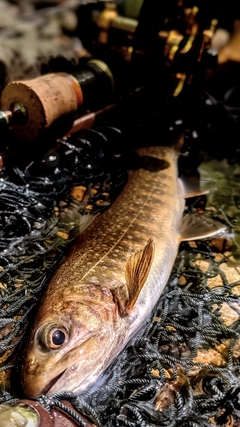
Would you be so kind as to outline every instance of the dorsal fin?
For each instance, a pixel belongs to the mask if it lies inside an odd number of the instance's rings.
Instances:
[[[188,214],[188,213],[183,215],[181,228],[180,231],[180,240],[183,241],[196,240],[200,239],[209,238],[224,233],[226,230],[226,226],[219,222],[212,219],[205,214],[197,214],[199,213]]]
[[[150,238],[144,248],[133,255],[129,259],[127,263],[125,275],[127,287],[128,289],[129,297],[128,301],[126,305],[126,310],[131,311],[148,276],[151,266],[154,254],[154,243],[152,238]]]

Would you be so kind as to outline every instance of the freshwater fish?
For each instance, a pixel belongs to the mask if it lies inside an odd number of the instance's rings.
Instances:
[[[59,392],[66,391],[81,393],[94,384],[135,334],[140,330],[160,296],[168,280],[177,254],[180,241],[211,236],[223,229],[222,224],[210,221],[203,215],[191,215],[183,216],[185,201],[184,187],[178,176],[177,159],[178,155],[171,147],[155,147],[137,149],[140,167],[134,171],[125,188],[109,210],[98,216],[88,229],[79,236],[62,264],[51,280],[42,299],[27,343],[22,358],[20,369],[22,387],[27,397],[36,398],[42,394],[52,395]]]

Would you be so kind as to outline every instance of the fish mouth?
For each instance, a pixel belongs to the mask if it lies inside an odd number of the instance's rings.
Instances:
[[[59,393],[59,388],[58,384],[57,384],[59,380],[64,379],[65,372],[67,374],[71,368],[67,367],[62,373],[58,375],[50,381],[48,385],[43,392],[43,394],[45,394],[48,396],[52,396],[57,393]],[[64,388],[61,390],[64,391]]]
[[[90,386],[91,388],[93,381],[95,384],[95,380],[94,369],[81,379],[78,370],[78,363],[68,368],[60,375],[51,381],[51,384],[48,389],[45,393],[48,397],[51,397],[58,393],[63,391],[76,393],[80,393],[87,390]],[[73,373],[74,371],[74,375],[70,375]],[[78,381],[75,381],[77,377]]]
[[[64,374],[66,370],[66,369],[58,375],[53,378],[46,386],[42,388],[40,387],[36,389],[35,388],[35,387],[32,389],[31,385],[34,384],[34,379],[31,380],[33,381],[30,381],[30,386],[29,388],[29,384],[22,384],[22,387],[25,394],[28,398],[35,399],[39,397],[48,393],[48,392],[54,385]],[[35,379],[35,383],[36,385],[36,381]]]
[[[51,380],[42,392],[41,394],[47,394],[48,396],[48,393],[53,386],[54,388],[55,383],[64,375],[67,369],[67,367],[63,372],[58,375]]]

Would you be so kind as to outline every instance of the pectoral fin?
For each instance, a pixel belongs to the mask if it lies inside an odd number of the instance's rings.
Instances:
[[[180,240],[183,241],[195,240],[207,238],[210,238],[217,235],[222,234],[226,231],[226,226],[219,222],[211,219],[207,215],[203,214],[184,214],[183,216],[181,229],[180,230]]]
[[[153,239],[149,239],[147,243],[144,248],[136,253],[130,257],[127,263],[125,275],[127,287],[128,287],[129,297],[126,307],[126,310],[129,311],[133,308],[135,303],[144,284],[149,274],[154,254],[154,244]]]

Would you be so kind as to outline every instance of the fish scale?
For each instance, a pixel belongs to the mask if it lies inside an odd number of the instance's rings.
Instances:
[[[42,299],[27,343],[25,347],[20,368],[22,386],[27,396],[35,398],[44,393],[50,395],[64,391],[82,392],[94,385],[104,371],[142,326],[159,298],[166,284],[176,257],[180,240],[180,225],[185,204],[183,186],[178,177],[176,152],[170,147],[149,147],[136,150],[140,159],[140,167],[132,173],[127,185],[109,210],[96,218],[90,227],[79,236],[62,264],[51,280]],[[214,233],[205,220],[205,228],[201,229],[203,237]]]

